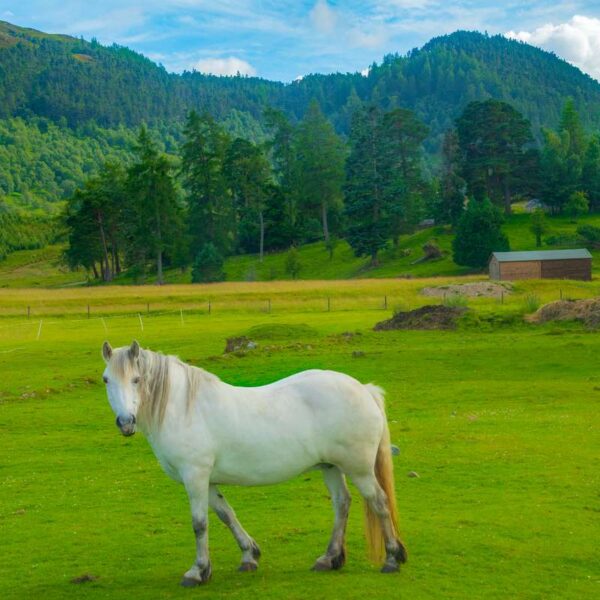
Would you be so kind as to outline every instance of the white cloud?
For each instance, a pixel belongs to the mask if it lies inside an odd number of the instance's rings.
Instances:
[[[576,15],[568,22],[556,25],[548,23],[531,31],[510,31],[505,34],[507,37],[519,40],[555,53],[593,77],[600,80],[600,19]]]
[[[10,18],[15,16],[13,12],[9,10],[6,10],[0,15],[4,18]]]
[[[313,8],[310,12],[310,18],[316,29],[324,33],[330,33],[335,29],[337,18],[335,11],[330,7],[326,0],[318,0]]]
[[[245,61],[233,56],[225,58],[208,58],[200,60],[191,67],[200,72],[223,76],[232,76],[238,74],[251,76],[256,75],[256,70],[252,65]]]

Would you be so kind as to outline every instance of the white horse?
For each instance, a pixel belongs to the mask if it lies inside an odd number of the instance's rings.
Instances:
[[[386,558],[381,572],[397,572],[400,563],[406,561],[406,551],[397,534],[397,518],[389,433],[381,388],[371,385],[364,385],[347,375],[333,371],[309,370],[261,387],[236,387],[201,369],[186,365],[177,358],[143,349],[134,341],[131,346],[113,350],[106,341],[101,351],[107,366],[103,376],[117,425],[124,436],[134,435],[137,427],[145,434],[165,472],[175,480],[184,484],[189,497],[197,550],[196,563],[183,575],[182,586],[192,586],[206,582],[211,576],[207,531],[209,505],[232,533],[242,552],[241,572],[257,569],[260,549],[238,521],[234,512],[218,489],[218,484],[259,485],[282,482],[311,469],[321,469],[333,503],[335,514],[333,533],[325,554],[318,558],[312,569],[321,571],[341,568],[345,561],[345,533],[350,501],[344,475],[350,476],[365,500],[367,538],[373,560]]]

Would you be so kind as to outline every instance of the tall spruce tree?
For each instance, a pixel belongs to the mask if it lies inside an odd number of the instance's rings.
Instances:
[[[248,224],[258,231],[259,261],[263,260],[265,241],[265,212],[272,186],[270,165],[261,148],[239,137],[229,147],[224,164],[224,169],[233,197],[242,231],[246,231]]]
[[[355,111],[350,132],[350,153],[346,162],[346,180],[344,188],[345,211],[347,219],[346,239],[357,256],[370,256],[372,263],[376,263],[378,252],[386,246],[390,236],[390,225],[386,202],[390,197],[385,193],[390,174],[385,171],[387,161],[386,156],[388,152],[383,127],[382,111],[378,107],[371,106]]]
[[[477,200],[482,200],[487,197],[499,205],[504,205],[504,210],[508,215],[511,211],[512,194],[520,185],[520,168],[525,146],[533,141],[530,124],[517,110],[505,102],[491,100],[470,102],[456,121],[456,126],[462,157],[462,177],[466,180],[469,194]]]
[[[330,241],[330,215],[341,213],[342,203],[342,187],[344,175],[345,148],[342,140],[335,132],[330,122],[325,118],[317,101],[312,99],[303,120],[299,125],[296,138],[297,160],[297,167],[299,175],[298,185],[302,195],[302,204],[305,213],[316,213],[321,221],[324,241],[328,245]]]
[[[141,126],[135,150],[136,160],[128,170],[127,189],[130,202],[128,206],[129,244],[129,251],[131,259],[141,274],[145,273],[146,261],[154,259],[158,283],[163,284],[163,270],[166,254],[175,255],[178,251],[178,246],[183,242],[181,234],[183,229],[182,212],[172,173],[173,168],[168,158],[160,153],[155,143],[151,138],[146,127]]]
[[[223,166],[230,140],[224,129],[208,114],[200,115],[192,110],[188,115],[184,130],[185,138],[181,148],[181,171],[184,187],[187,192],[191,253],[194,258],[207,242],[212,242],[220,253],[227,253],[230,249],[232,235],[231,226],[234,222],[232,205]]]
[[[382,130],[384,138],[386,182],[385,187],[385,202],[388,207],[390,232],[394,245],[398,246],[400,234],[413,232],[423,213],[423,193],[426,186],[422,174],[422,144],[428,133],[428,129],[416,116],[413,112],[405,109],[396,109],[384,114],[382,118]]]

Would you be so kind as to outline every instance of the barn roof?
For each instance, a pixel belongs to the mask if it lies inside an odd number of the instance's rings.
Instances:
[[[584,259],[593,258],[588,249],[582,249],[559,250],[543,251],[499,252],[494,252],[491,256],[496,258],[499,262],[521,262],[532,261],[555,260],[578,259]]]

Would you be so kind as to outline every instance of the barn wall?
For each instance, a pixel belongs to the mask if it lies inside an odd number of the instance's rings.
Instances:
[[[542,264],[541,275],[544,278],[568,279],[591,280],[591,259],[586,258],[584,259],[576,259],[544,261]]]
[[[542,278],[540,261],[522,261],[520,262],[506,262],[500,263],[500,279],[505,280],[536,279]]]

